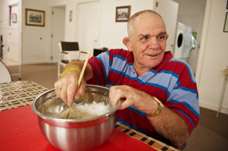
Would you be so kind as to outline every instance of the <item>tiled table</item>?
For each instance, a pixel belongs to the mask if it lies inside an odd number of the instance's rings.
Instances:
[[[48,89],[44,87],[43,86],[31,81],[18,81],[14,82],[6,83],[1,83],[0,86],[0,115],[2,111],[16,108],[31,105],[32,101],[40,94]],[[155,150],[170,151],[178,151],[174,147],[167,145],[164,143],[147,136],[128,127],[122,124],[117,122],[116,125],[116,129],[117,129],[131,137],[142,142],[147,145],[148,145]]]

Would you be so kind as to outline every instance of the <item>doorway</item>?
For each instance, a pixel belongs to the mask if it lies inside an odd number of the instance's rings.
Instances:
[[[93,52],[93,49],[99,47],[99,42],[100,24],[100,5],[99,1],[89,1],[91,2],[86,2],[78,3],[77,6],[77,19],[76,17],[77,23],[77,27],[76,31],[77,39],[79,43],[79,49],[86,52],[90,50]]]
[[[59,42],[64,40],[65,30],[65,6],[59,6],[57,7],[52,7],[52,31],[51,38],[52,36],[51,53],[51,61],[52,63],[56,63],[58,60],[59,52],[59,48],[58,46]]]
[[[196,40],[195,48],[190,51],[190,55],[188,59],[188,63],[190,66],[194,74],[196,74],[196,70],[198,62],[198,57],[200,49],[201,38],[203,25],[205,12],[206,4],[207,0],[193,0],[189,1],[177,0],[172,0],[174,1],[178,3],[179,3],[179,8],[177,21],[184,24],[192,27],[192,29],[194,36]]]
[[[19,11],[20,9],[18,3],[10,5],[2,12],[6,11],[9,12],[9,16],[11,16],[11,17],[10,21],[5,20],[3,21],[5,25],[9,25],[1,29],[2,33],[1,41],[4,46],[3,48],[2,46],[2,56],[1,56],[3,60],[2,61],[8,66],[17,66],[21,64],[21,44],[20,39],[21,41],[21,37],[20,23],[21,21],[19,17],[18,18],[20,11]]]

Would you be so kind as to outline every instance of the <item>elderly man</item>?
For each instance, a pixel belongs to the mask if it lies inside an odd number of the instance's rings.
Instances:
[[[129,19],[128,26],[128,37],[123,38],[123,42],[128,49],[128,51],[120,49],[113,49],[101,54],[96,57],[91,57],[85,71],[84,81],[78,89],[77,82],[84,62],[70,62],[65,68],[64,74],[55,84],[56,92],[57,96],[62,98],[69,105],[73,104],[73,100],[84,93],[85,81],[89,83],[105,86],[110,88],[110,92],[109,96],[113,105],[116,105],[120,100],[124,100],[118,112],[118,116],[117,120],[141,132],[170,144],[178,148],[185,144],[186,140],[197,125],[199,121],[199,108],[197,86],[190,69],[188,65],[182,61],[173,59],[172,55],[170,51],[165,52],[166,43],[168,36],[165,24],[161,16],[155,12],[150,10],[144,10],[135,14]]]

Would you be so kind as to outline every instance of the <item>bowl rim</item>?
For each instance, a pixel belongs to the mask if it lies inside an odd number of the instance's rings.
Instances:
[[[108,111],[110,112],[107,112],[98,116],[89,118],[81,119],[63,119],[52,117],[47,116],[38,111],[35,105],[38,99],[42,96],[48,93],[55,91],[55,88],[54,88],[47,90],[40,94],[35,98],[34,99],[32,103],[32,109],[35,114],[41,118],[45,120],[50,120],[56,122],[72,123],[79,122],[86,122],[96,120],[100,118],[107,117],[107,118],[111,116],[115,111],[116,113],[116,110],[118,110],[121,104],[120,102],[115,106]],[[87,84],[85,85],[87,86],[98,87],[100,88],[109,90],[109,88],[97,85]]]

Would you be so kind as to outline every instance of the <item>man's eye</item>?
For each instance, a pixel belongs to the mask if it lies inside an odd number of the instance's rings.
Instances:
[[[166,37],[168,36],[164,35],[160,35],[156,38],[160,41],[168,39]]]
[[[147,36],[140,37],[142,38],[140,40],[146,41],[145,40],[149,39],[149,36],[145,35]]]

